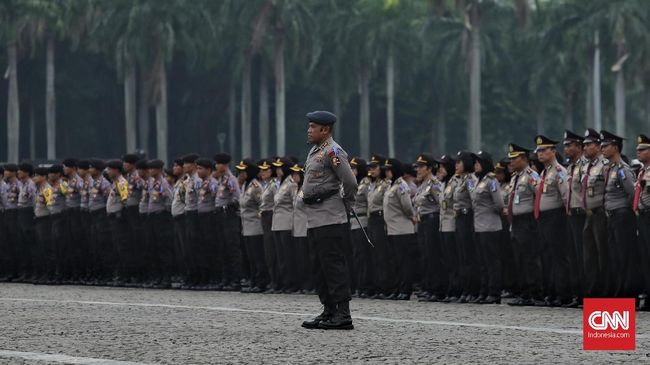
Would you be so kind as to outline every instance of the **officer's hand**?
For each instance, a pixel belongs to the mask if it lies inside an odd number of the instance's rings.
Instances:
[[[414,225],[417,225],[418,221],[417,217],[413,216],[412,218],[411,216],[411,220]]]

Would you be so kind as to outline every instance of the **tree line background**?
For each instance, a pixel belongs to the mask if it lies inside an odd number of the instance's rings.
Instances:
[[[307,153],[305,112],[320,109],[331,110],[340,117],[334,133],[350,154],[367,157],[374,152],[411,160],[418,152],[449,153],[461,148],[484,149],[500,157],[509,141],[531,147],[536,132],[559,138],[566,127],[580,133],[587,127],[609,130],[629,138],[625,149],[631,153],[636,133],[650,133],[650,1],[642,0],[0,0],[0,64],[5,65],[0,91],[0,129],[0,161],[49,160],[70,156],[116,157],[136,149],[166,160],[191,151],[207,155],[223,149],[238,157],[293,154],[302,157]]]

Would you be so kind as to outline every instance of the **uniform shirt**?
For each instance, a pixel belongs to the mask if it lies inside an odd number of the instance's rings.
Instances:
[[[126,206],[130,207],[139,205],[142,198],[142,195],[145,188],[145,180],[140,177],[137,170],[127,173],[124,177],[127,181],[128,185],[128,197],[126,202]]]
[[[461,181],[458,176],[453,176],[443,185],[439,200],[440,204],[440,232],[455,232],[455,213],[453,207],[453,197],[456,187]]]
[[[127,180],[121,175],[111,184],[111,189],[108,196],[107,203],[107,213],[111,214],[120,212],[126,204],[128,200],[129,196],[129,184]]]
[[[215,198],[215,203],[216,207],[226,207],[232,204],[238,203],[240,196],[240,188],[236,177],[228,169],[226,173],[217,180],[218,184],[218,191]]]
[[[621,208],[629,208],[631,207],[634,195],[635,178],[631,170],[630,166],[621,159],[617,162],[609,164],[605,171],[606,171],[605,201],[604,204],[606,210],[613,210]]]
[[[19,179],[14,179],[14,182],[6,182],[6,189],[5,202],[4,206],[5,210],[17,209],[18,205],[18,199],[20,192],[22,184]]]
[[[585,163],[582,167],[582,179],[581,192],[580,192],[582,204],[585,209],[592,209],[602,207],[604,202],[605,186],[605,180],[604,169],[609,162],[601,155],[596,158]]]
[[[157,178],[150,178],[148,185],[148,194],[149,198],[148,205],[148,214],[170,211],[172,195],[171,188],[166,180],[161,175]]]
[[[511,186],[509,183],[505,182],[504,182],[500,184],[502,191],[503,200],[504,202],[504,206],[507,206],[508,202],[508,199],[511,192]]]
[[[390,188],[391,184],[389,180],[383,179],[378,179],[371,182],[368,186],[368,214],[383,210],[383,200],[385,192]]]
[[[638,209],[643,211],[650,210],[650,164],[644,167],[639,173],[639,177],[636,183],[640,185],[641,190],[639,198],[639,204]],[[643,173],[643,176],[640,175]]]
[[[262,235],[263,233],[259,211],[263,186],[257,179],[253,179],[251,182],[245,183],[242,189],[242,193],[240,199],[240,213],[242,224],[242,236],[251,236]]]
[[[275,194],[279,188],[280,184],[279,180],[276,178],[275,178],[263,183],[263,191],[261,197],[260,210],[261,212],[268,211],[272,211],[274,207],[274,198]]]
[[[35,194],[34,205],[34,214],[36,218],[46,217],[50,215],[49,207],[51,202],[53,191],[52,187],[45,181],[40,187],[36,188]]]
[[[91,179],[91,184],[89,188],[88,207],[91,212],[106,208],[106,202],[111,189],[109,181],[105,179],[103,175],[101,175],[95,179]]]
[[[199,191],[204,181],[195,173],[192,175],[185,175],[185,178],[183,180],[184,184],[185,196],[185,212],[191,211],[194,212],[198,210]]]
[[[384,219],[387,229],[387,235],[394,235],[415,234],[415,227],[412,220],[415,216],[415,212],[410,195],[410,187],[400,176],[384,195],[383,203]]]
[[[291,176],[287,176],[282,183],[279,188],[274,197],[274,206],[272,220],[272,231],[281,231],[292,230],[293,226],[293,198],[297,193],[298,187]]]
[[[564,207],[566,204],[568,187],[567,174],[567,170],[556,161],[551,164],[546,166],[542,173],[541,180],[542,185],[539,209],[542,212]]]
[[[568,181],[568,186],[569,190],[567,199],[568,209],[577,208],[583,208],[581,196],[582,177],[583,169],[584,164],[588,161],[583,157],[582,157],[576,161],[570,164],[567,169]]]
[[[150,178],[146,178],[148,179],[142,179],[142,189],[141,194],[140,201],[138,205],[139,214],[148,214],[149,212],[149,192],[150,186],[152,179]]]
[[[205,213],[212,212],[216,210],[215,203],[214,203],[216,194],[218,190],[218,181],[211,176],[209,176],[202,180],[201,179],[201,184],[197,192],[198,199],[197,201],[198,213]]]
[[[49,206],[50,215],[59,214],[63,212],[65,208],[65,198],[67,193],[67,189],[61,180],[60,182],[51,185],[52,191],[51,200]]]
[[[471,191],[471,195],[474,218],[474,228],[475,232],[491,232],[500,231],[502,228],[501,213],[504,207],[503,193],[500,185],[494,173],[490,172],[484,176],[478,182],[475,188]]]
[[[293,237],[307,237],[307,215],[306,206],[300,196],[298,191],[293,198],[293,229],[292,233]]]
[[[7,189],[8,187],[6,183],[2,178],[0,175],[0,212],[4,212],[7,198]]]
[[[442,191],[442,185],[436,177],[431,177],[422,182],[422,183],[418,188],[415,196],[413,200],[418,217],[433,213],[440,213],[440,194]]]
[[[67,179],[62,181],[62,186],[65,191],[65,205],[66,209],[80,208],[81,204],[81,193],[84,188],[84,182],[79,175],[75,174],[73,176]]]
[[[185,182],[183,179],[179,179],[173,186],[173,196],[171,206],[171,213],[174,218],[183,214],[184,214],[186,206],[185,201]]]
[[[520,172],[514,172],[511,179],[510,186],[510,193],[508,201],[508,207],[512,206],[512,212],[513,216],[533,213],[534,209],[534,202],[538,184],[540,180],[539,175],[532,168],[528,167]]]
[[[359,183],[355,197],[354,210],[358,217],[362,227],[367,227],[368,219],[368,191],[371,181],[369,177],[364,177]],[[360,226],[356,219],[350,219],[351,226],[351,230],[360,229]]]
[[[467,173],[459,176],[459,183],[455,186],[453,198],[453,207],[455,211],[459,211],[465,209],[472,209],[472,200],[470,194],[471,191],[475,188],[477,183],[477,179],[475,175]]]
[[[304,199],[309,199],[336,191],[337,193],[319,203],[305,205],[308,216],[307,228],[313,228],[335,224],[342,224],[348,222],[348,215],[346,204],[352,207],[357,189],[357,182],[348,161],[348,154],[330,137],[320,145],[312,147],[308,155],[305,165],[304,182],[302,190]],[[339,193],[342,184],[343,194]]]
[[[34,203],[36,192],[36,187],[34,183],[31,179],[27,179],[25,182],[20,185],[20,189],[19,191],[17,207],[20,208],[30,208],[34,207]]]

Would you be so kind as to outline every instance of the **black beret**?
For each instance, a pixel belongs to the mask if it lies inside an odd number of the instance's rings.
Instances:
[[[136,169],[143,170],[148,168],[148,164],[146,160],[142,159],[140,160],[138,160],[135,164]]]
[[[510,161],[506,158],[504,158],[497,163],[495,167],[495,170],[506,170],[508,166]]]
[[[219,153],[215,155],[214,154],[213,159],[214,161],[219,164],[227,164],[230,162],[232,158],[229,154],[225,153]]]
[[[369,163],[367,164],[371,167],[378,166],[383,166],[385,163],[386,159],[387,158],[383,156],[378,154],[373,154]]]
[[[449,155],[445,154],[438,158],[434,159],[434,161],[438,163],[443,165],[447,165],[454,164],[455,162],[455,160]]]
[[[475,159],[480,160],[484,162],[492,162],[492,156],[488,153],[484,151],[479,151],[475,154],[472,154]]]
[[[122,161],[126,162],[127,163],[133,164],[137,163],[140,159],[138,155],[136,154],[126,154],[122,157]]]
[[[78,166],[79,161],[77,159],[73,158],[67,158],[62,161],[62,164],[67,167],[73,168]]]
[[[50,166],[49,171],[51,173],[57,173],[62,174],[64,173],[63,169],[63,165],[59,164],[52,164],[54,165]]]
[[[23,162],[18,165],[18,170],[30,173],[30,174],[34,172],[34,168],[32,164],[27,162]]]
[[[17,165],[13,163],[8,163],[3,166],[5,171],[16,172],[18,171],[18,165]]]
[[[174,176],[173,169],[171,168],[167,168],[163,170],[165,171],[164,172],[166,176]]]
[[[123,165],[122,161],[118,160],[111,160],[107,162],[106,165],[109,168],[116,169],[121,171],[123,167]]]
[[[472,160],[472,162],[475,158],[475,154],[469,151],[465,150],[461,150],[457,152],[457,156],[458,160],[464,160],[462,159],[468,160]]]
[[[308,121],[313,122],[320,125],[332,125],[336,123],[337,119],[336,115],[330,112],[326,111],[314,111],[306,114]]]
[[[181,166],[185,163],[184,162],[182,158],[177,158],[173,160],[173,165],[176,165]]]
[[[416,172],[413,164],[404,164],[402,165],[403,169],[403,173],[406,174],[413,176],[416,176]]]
[[[40,167],[40,166],[34,169],[34,174],[40,176],[47,176],[49,172],[49,168],[45,167]]]
[[[214,168],[214,163],[212,160],[205,158],[200,158],[195,161],[195,162],[197,165],[205,168],[212,169]]]
[[[79,160],[77,164],[77,167],[80,169],[85,170],[89,169],[90,163],[88,160]]]
[[[103,170],[105,167],[105,162],[99,159],[91,159],[89,162],[89,166],[90,168],[94,168],[99,170]]]
[[[182,159],[184,163],[195,163],[196,161],[199,157],[197,154],[188,154],[184,156],[183,155]]]
[[[418,156],[418,157],[415,163],[417,164],[424,165],[431,167],[433,167],[435,163],[435,160],[433,156],[429,154],[423,153]]]
[[[148,161],[147,166],[148,168],[153,169],[161,169],[164,167],[164,163],[163,161],[158,159],[156,159]]]

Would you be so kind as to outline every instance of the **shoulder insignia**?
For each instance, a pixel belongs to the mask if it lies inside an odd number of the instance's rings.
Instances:
[[[618,170],[619,176],[622,179],[620,180],[625,180],[627,178],[625,172],[625,170],[624,169],[620,169]]]
[[[491,179],[490,182],[490,188],[491,192],[496,192],[497,190],[497,180],[495,179]]]

